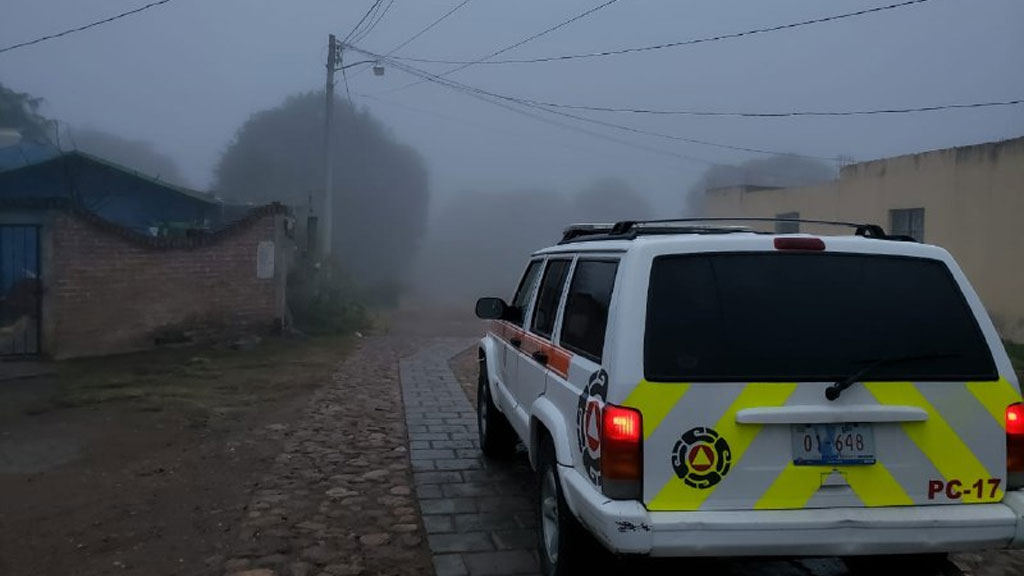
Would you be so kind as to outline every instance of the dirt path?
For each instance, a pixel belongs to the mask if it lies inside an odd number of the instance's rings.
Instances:
[[[234,528],[250,498],[251,479],[281,451],[273,435],[275,423],[295,421],[313,390],[327,379],[346,349],[343,341],[323,340],[306,342],[266,342],[255,349],[243,351],[182,349],[65,364],[54,377],[0,383],[0,574],[7,576],[50,574],[216,574],[221,572],[220,558],[234,541]]]

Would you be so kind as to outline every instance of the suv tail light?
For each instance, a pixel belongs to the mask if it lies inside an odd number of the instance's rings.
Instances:
[[[1008,483],[1011,489],[1024,487],[1024,404],[1016,403],[1007,407],[1005,416],[1006,424],[1006,436]]]
[[[642,445],[642,414],[634,409],[607,404],[602,413],[601,458],[602,488],[605,495],[614,499],[640,499],[642,495],[643,468]]]

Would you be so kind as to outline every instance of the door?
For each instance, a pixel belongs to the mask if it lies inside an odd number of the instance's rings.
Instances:
[[[998,373],[990,348],[958,284],[945,263],[939,260],[866,254],[753,252],[662,256],[654,258],[650,273],[645,323],[638,338],[644,368],[635,388],[618,401],[642,411],[644,443],[644,502],[650,510],[732,510],[937,505],[1001,501],[1007,482],[1004,419],[1005,407],[1021,398],[1018,389]]]
[[[529,409],[533,402],[544,390],[547,372],[552,369],[564,372],[568,370],[568,355],[552,346],[552,342],[564,290],[572,262],[570,258],[551,258],[547,262],[539,287],[528,329],[519,357],[516,395],[517,399],[517,426],[528,429]]]
[[[571,354],[569,374],[561,374],[556,370],[549,371],[546,396],[559,405],[564,414],[575,416],[576,435],[573,444],[579,456],[572,459],[579,473],[596,483],[601,483],[601,412],[608,395],[606,372],[608,368],[603,361],[610,308],[618,269],[618,259],[580,256],[573,270],[557,335],[559,346]]]
[[[497,330],[501,347],[498,370],[503,388],[503,397],[498,400],[502,407],[514,408],[516,403],[515,394],[519,353],[523,342],[525,318],[530,309],[543,265],[543,260],[538,259],[531,261],[521,280],[511,303],[510,318],[496,323]]]
[[[38,354],[39,350],[40,330],[40,306],[41,289],[39,253],[39,226],[3,225],[0,229],[0,355],[9,356]]]

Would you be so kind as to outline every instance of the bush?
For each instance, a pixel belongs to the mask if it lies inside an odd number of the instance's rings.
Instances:
[[[367,328],[370,324],[370,316],[365,305],[354,296],[355,292],[336,269],[327,271],[300,268],[290,274],[288,280],[288,305],[291,312],[294,327],[300,331],[312,334],[328,334],[345,333]]]

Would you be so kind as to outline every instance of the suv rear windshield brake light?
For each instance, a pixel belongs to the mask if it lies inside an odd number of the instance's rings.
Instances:
[[[778,250],[793,250],[816,251],[823,251],[826,247],[822,239],[814,237],[778,237],[774,239],[774,247]]]

